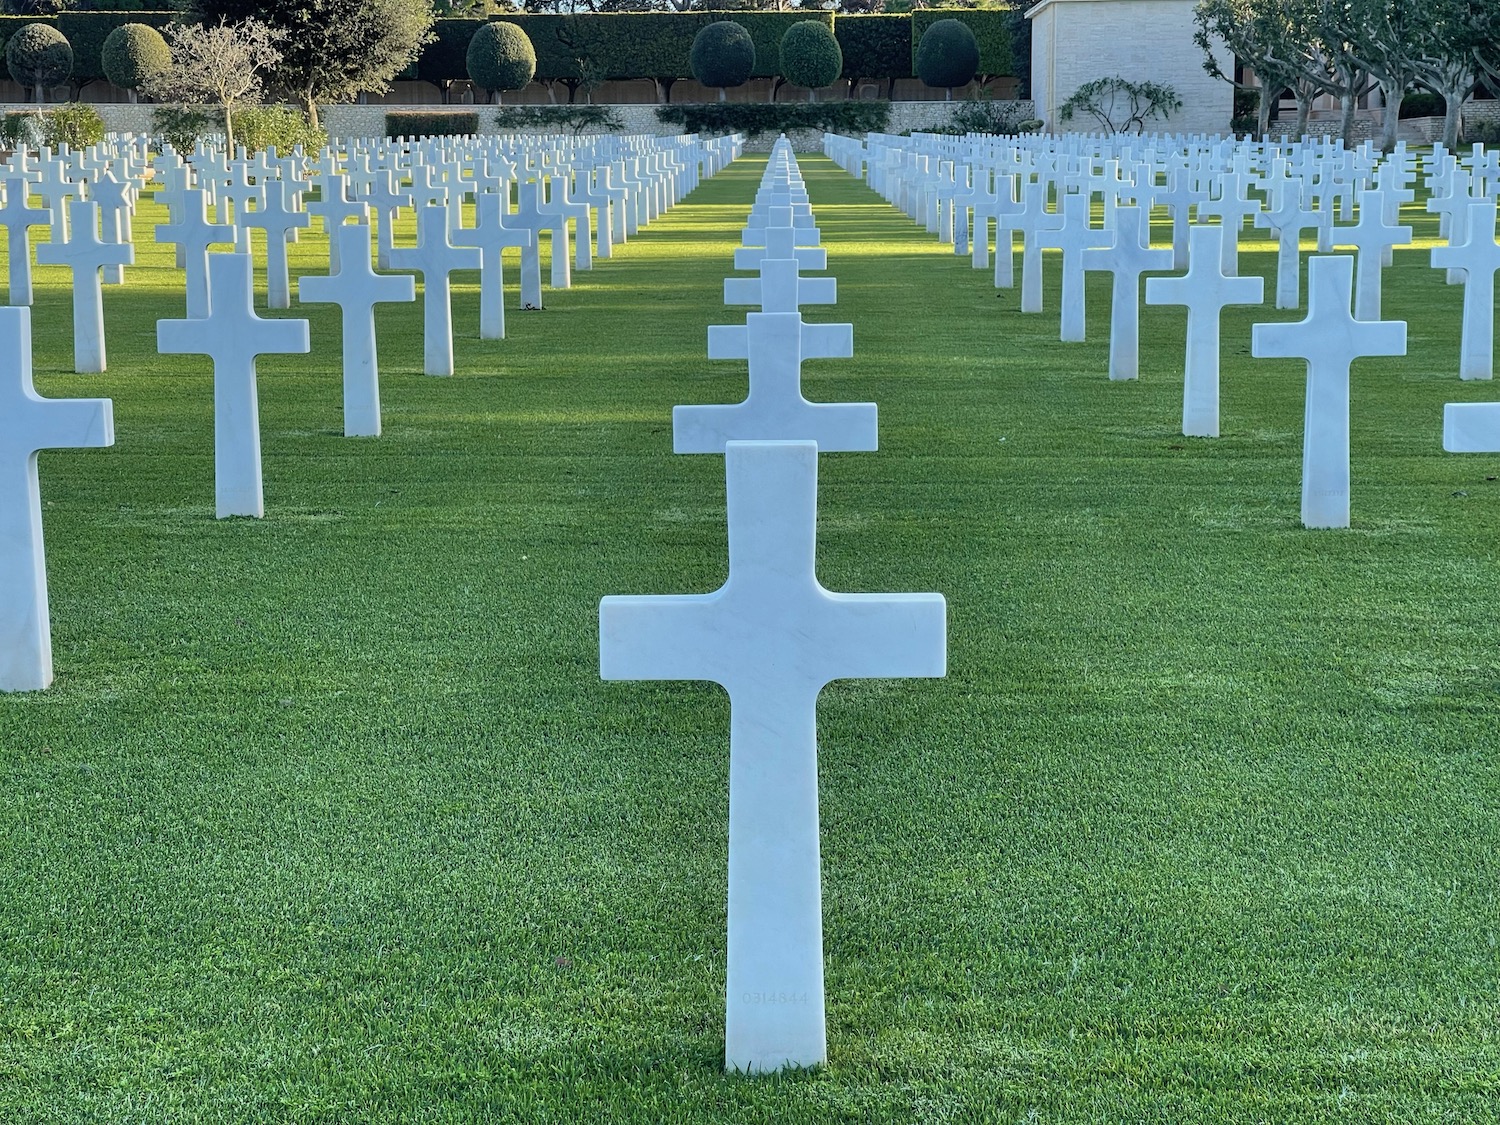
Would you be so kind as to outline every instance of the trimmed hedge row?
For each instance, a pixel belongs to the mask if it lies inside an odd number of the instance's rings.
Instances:
[[[715,103],[663,106],[656,108],[657,119],[664,123],[682,126],[684,132],[710,134],[744,133],[749,138],[772,132],[783,132],[804,128],[844,133],[887,131],[890,115],[890,103],[883,101],[845,101],[840,102],[773,104],[738,103]]]
[[[497,19],[521,26],[536,47],[538,80],[580,80],[580,60],[588,59],[606,80],[690,78],[689,54],[694,37],[703,26],[727,17],[747,28],[757,49],[754,77],[778,77],[780,41],[791,24],[813,19],[831,26],[844,56],[843,78],[880,80],[915,76],[914,55],[921,33],[937,18],[958,18],[973,28],[980,47],[980,73],[992,76],[1012,75],[1010,11],[989,9],[920,9],[909,14],[840,16],[804,9],[791,12],[734,11],[730,12],[505,15]],[[164,29],[177,17],[172,11],[67,11],[48,16],[0,16],[0,49],[20,27],[37,22],[53,25],[68,39],[75,57],[72,85],[104,79],[101,55],[104,39],[117,27],[130,21]],[[439,19],[434,25],[435,40],[426,46],[414,67],[401,76],[439,83],[467,79],[466,54],[470,39],[482,20]]]
[[[890,79],[915,76],[914,55],[922,31],[937,18],[960,18],[974,30],[980,46],[980,72],[994,77],[1014,73],[1010,52],[1012,14],[1009,10],[926,9],[903,15],[838,16],[825,12],[804,9],[788,12],[601,13],[506,15],[495,19],[520,26],[532,41],[537,55],[536,79],[543,81],[581,79],[580,61],[587,58],[604,80],[690,78],[689,54],[699,29],[727,18],[747,28],[756,47],[756,64],[751,77],[779,77],[780,42],[791,25],[811,19],[831,27],[844,55],[844,78]],[[482,21],[445,19],[434,23],[435,40],[426,47],[408,76],[440,83],[466,79],[465,54],[469,40]]]

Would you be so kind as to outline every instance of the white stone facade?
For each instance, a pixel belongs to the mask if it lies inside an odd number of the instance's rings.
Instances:
[[[1202,67],[1202,52],[1193,42],[1195,0],[1044,0],[1026,13],[1033,23],[1031,92],[1049,132],[1097,131],[1100,126],[1091,119],[1059,120],[1058,107],[1080,87],[1091,80],[1118,76],[1133,82],[1154,81],[1174,88],[1184,107],[1164,122],[1158,119],[1148,123],[1148,131],[1228,133],[1233,101],[1231,84],[1210,76]],[[1226,74],[1233,74],[1234,59],[1221,45],[1218,62]]]

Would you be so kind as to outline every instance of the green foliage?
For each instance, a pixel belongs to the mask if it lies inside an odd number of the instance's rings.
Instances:
[[[53,87],[67,80],[73,68],[73,51],[66,38],[52,25],[41,23],[29,23],[13,35],[6,44],[5,53],[7,67],[13,80],[27,89]]]
[[[470,41],[483,22],[470,19],[441,19],[434,21],[431,30],[432,38],[423,46],[415,62],[411,76],[429,82],[438,83],[461,80],[467,77],[467,51]]]
[[[838,15],[832,27],[843,56],[843,77],[851,80],[864,79],[881,80],[912,77],[911,18],[905,15]]]
[[[284,34],[277,47],[282,57],[269,75],[268,88],[274,96],[294,99],[308,108],[315,123],[317,102],[351,100],[362,92],[385,92],[391,80],[417,57],[434,19],[430,0],[187,0],[194,15],[209,25],[224,19],[234,24],[251,17]]]
[[[513,23],[495,22],[478,27],[466,50],[466,71],[469,78],[482,89],[493,91],[514,91],[522,89],[531,82],[537,68],[536,52],[525,31]]]
[[[655,114],[662,123],[681,126],[685,132],[712,135],[743,133],[747,138],[799,129],[815,129],[849,135],[885,131],[889,123],[890,103],[882,100],[814,103],[764,104],[718,103],[658,107]]]
[[[316,152],[329,142],[326,130],[312,125],[305,113],[293,107],[279,105],[250,106],[236,111],[234,118],[236,143],[244,145],[248,152],[253,154],[274,146],[278,153],[289,153],[299,144],[307,152]]]
[[[101,55],[101,67],[106,78],[116,86],[126,89],[135,89],[145,78],[171,66],[170,50],[162,34],[151,26],[138,23],[127,23],[114,28],[105,39]]]
[[[73,48],[73,63],[69,79],[75,86],[107,78],[103,65],[103,48],[106,41],[116,29],[130,23],[153,27],[160,31],[170,25],[176,17],[174,12],[122,10],[90,10],[66,11],[38,20],[22,16],[0,16],[0,43],[8,43],[20,29],[34,22],[55,26]]]
[[[936,23],[952,20],[960,22],[973,34],[978,53],[974,73],[984,78],[1016,75],[1017,65],[1013,50],[1014,18],[1012,10],[993,8],[926,8],[911,12],[912,72],[921,77],[917,63],[917,53],[928,30]],[[1027,72],[1029,78],[1029,44],[1027,45]],[[954,86],[966,84],[961,81]]]
[[[0,116],[0,144],[9,149],[14,149],[23,144],[34,146],[40,142],[40,132],[38,126],[39,113],[33,112],[8,112]]]
[[[1500,144],[1500,121],[1483,119],[1472,119],[1464,122],[1462,133],[1463,143],[1468,144],[1478,143],[1493,147]]]
[[[1058,109],[1061,121],[1070,121],[1080,111],[1092,117],[1106,133],[1143,132],[1146,122],[1154,118],[1166,119],[1173,111],[1181,108],[1183,102],[1171,86],[1150,81],[1135,83],[1117,76],[1095,79],[1078,88]]]
[[[922,33],[915,56],[915,71],[926,86],[951,88],[965,85],[974,78],[979,64],[979,50],[975,35],[968,25],[956,19],[944,18],[930,23]]]
[[[1399,118],[1403,119],[1444,116],[1446,108],[1446,101],[1441,95],[1426,91],[1414,91],[1406,94],[1399,108]]]
[[[690,54],[690,66],[693,76],[705,86],[723,88],[743,85],[754,71],[756,56],[755,46],[747,30],[738,23],[731,21],[718,21],[701,28],[694,40]]]
[[[56,149],[59,145],[65,143],[74,149],[81,149],[102,141],[106,132],[105,122],[95,108],[83,103],[71,103],[41,114],[40,128],[42,144]]]
[[[810,20],[804,20],[793,24],[784,34],[779,49],[781,74],[793,85],[814,89],[828,86],[840,76],[843,68],[842,52],[832,30],[826,23]]]
[[[224,117],[221,109],[212,107],[173,105],[163,105],[154,109],[152,115],[152,131],[180,153],[190,152],[200,138],[224,131]]]
[[[386,137],[465,136],[477,134],[479,130],[479,113],[474,110],[398,110],[385,113]]]
[[[947,126],[935,131],[960,135],[972,133],[1000,135],[1011,135],[1035,130],[1023,128],[1032,122],[1028,107],[1017,101],[996,100],[989,91],[979,91],[973,96],[955,105]]]
[[[610,107],[589,105],[503,106],[496,111],[493,121],[500,131],[527,130],[557,131],[565,127],[576,134],[590,128],[600,128],[610,131],[620,131],[625,125]]]

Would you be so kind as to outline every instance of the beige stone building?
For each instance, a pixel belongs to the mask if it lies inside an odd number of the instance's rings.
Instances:
[[[1100,125],[1088,118],[1060,122],[1057,108],[1080,86],[1095,79],[1118,76],[1133,82],[1149,80],[1173,87],[1184,107],[1165,122],[1156,119],[1147,126],[1149,131],[1227,133],[1232,112],[1232,88],[1227,82],[1210,76],[1203,68],[1201,51],[1193,42],[1193,0],[1043,0],[1026,13],[1033,26],[1031,91],[1039,115],[1049,131],[1097,131]],[[1234,59],[1221,46],[1220,65],[1225,73],[1233,73]]]

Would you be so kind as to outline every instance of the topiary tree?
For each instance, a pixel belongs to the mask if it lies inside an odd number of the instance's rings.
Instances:
[[[66,81],[73,69],[73,51],[67,39],[56,28],[46,24],[32,23],[21,28],[6,44],[5,55],[7,67],[13,80],[22,86],[34,88],[34,98],[37,103],[44,102],[46,89]]]
[[[808,101],[816,101],[816,89],[830,85],[839,78],[843,68],[843,54],[832,29],[823,22],[808,20],[792,24],[783,35],[780,46],[780,63],[782,75],[792,84],[808,88]]]
[[[696,35],[691,46],[689,60],[690,68],[695,78],[704,85],[718,88],[720,101],[725,101],[725,88],[742,86],[753,72],[755,61],[754,43],[748,31],[741,25],[732,21],[719,21],[705,26]]]
[[[470,39],[466,54],[466,66],[469,77],[478,87],[490,91],[496,103],[503,102],[503,90],[519,91],[532,81],[536,71],[537,59],[532,41],[520,26],[510,23],[498,22],[483,24]]]
[[[104,40],[101,52],[102,69],[106,79],[116,86],[128,91],[130,102],[137,101],[137,88],[154,75],[171,68],[170,48],[161,33],[153,27],[138,23],[127,23],[113,29]]]
[[[929,87],[946,87],[947,97],[951,101],[953,88],[966,85],[975,77],[979,64],[979,47],[973,31],[964,23],[956,19],[942,19],[931,24],[921,36],[916,53],[916,68],[918,77]]]

